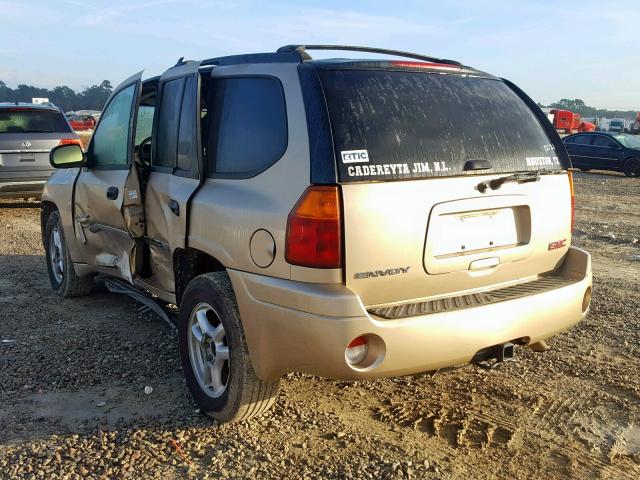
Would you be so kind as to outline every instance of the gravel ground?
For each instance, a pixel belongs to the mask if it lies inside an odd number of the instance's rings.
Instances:
[[[263,417],[240,424],[217,426],[198,412],[188,394],[180,369],[175,335],[160,319],[144,312],[126,297],[102,292],[86,298],[63,300],[52,294],[48,282],[39,233],[38,204],[0,202],[0,478],[446,478],[640,478],[640,210],[640,181],[616,175],[576,174],[577,219],[574,243],[591,251],[594,262],[594,300],[587,320],[549,341],[553,349],[540,355],[518,346],[515,361],[488,372],[472,366],[409,377],[360,383],[335,382],[304,375],[290,375],[283,380],[281,393],[274,409]]]

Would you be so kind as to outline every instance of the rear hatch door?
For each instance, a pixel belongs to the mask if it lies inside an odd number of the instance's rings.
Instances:
[[[561,140],[550,136],[549,128],[508,85],[499,79],[470,74],[376,69],[327,68],[319,70],[331,121],[344,206],[346,285],[358,294],[366,306],[482,291],[529,280],[558,267],[570,243],[571,199],[566,152],[555,152]]]
[[[0,169],[13,172],[22,171],[49,171],[53,168],[49,165],[49,151],[59,144],[62,139],[77,138],[60,112],[54,109],[15,107],[17,108],[0,108]]]

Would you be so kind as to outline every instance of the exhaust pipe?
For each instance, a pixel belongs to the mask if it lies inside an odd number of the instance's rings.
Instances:
[[[485,369],[492,369],[503,363],[514,359],[514,344],[510,342],[504,343],[485,348],[478,351],[471,360],[471,363]],[[488,364],[483,362],[490,362],[491,360],[495,360],[494,362]]]

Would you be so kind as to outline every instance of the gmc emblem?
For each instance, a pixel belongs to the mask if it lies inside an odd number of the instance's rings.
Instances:
[[[548,251],[549,251],[565,247],[566,245],[567,240],[566,239],[562,239],[548,244]]]

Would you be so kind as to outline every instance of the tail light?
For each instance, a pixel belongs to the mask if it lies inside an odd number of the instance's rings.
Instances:
[[[67,138],[65,139],[61,139],[58,145],[70,145],[75,144],[81,147],[82,147],[82,145],[79,139],[71,138]]]
[[[341,217],[340,194],[337,186],[311,186],[305,191],[289,215],[287,223],[285,258],[288,263],[305,267],[320,268],[340,268],[342,264],[342,226]]]
[[[574,228],[575,214],[575,194],[574,189],[573,176],[571,171],[569,171],[568,174],[568,178],[570,190],[571,208],[571,232],[573,233]]]

